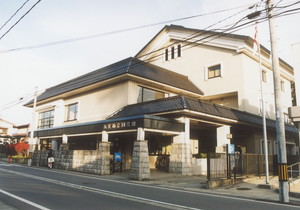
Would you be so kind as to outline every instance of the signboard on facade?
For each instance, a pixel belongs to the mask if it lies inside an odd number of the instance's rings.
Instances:
[[[113,130],[122,129],[126,128],[124,129],[136,128],[137,123],[135,122],[137,121],[124,121],[122,122],[115,122],[107,123],[103,125],[104,130]]]
[[[227,144],[227,153],[230,154],[235,154],[235,145],[233,144]]]
[[[122,160],[122,153],[114,153],[114,161],[119,162],[123,161]]]

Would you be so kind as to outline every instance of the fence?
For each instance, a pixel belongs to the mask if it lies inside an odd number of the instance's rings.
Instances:
[[[264,155],[260,154],[227,154],[211,153],[207,155],[207,180],[222,178],[226,178],[230,179],[231,177],[242,176],[251,176],[249,175],[261,176],[265,175],[265,159]],[[269,174],[273,174],[273,175],[277,174],[277,156],[270,155],[268,156],[269,168]]]
[[[291,165],[289,165],[287,169],[288,169],[289,183],[291,183],[300,176],[300,162],[296,162],[298,163],[295,163]]]

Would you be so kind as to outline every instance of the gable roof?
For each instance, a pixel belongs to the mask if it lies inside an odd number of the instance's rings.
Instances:
[[[221,37],[225,37],[239,40],[244,41],[248,46],[252,47],[254,43],[254,39],[248,36],[236,34],[220,32],[216,31],[203,30],[199,29],[189,28],[179,25],[175,25],[171,24],[172,25],[167,25],[163,28],[145,45],[135,56],[136,58],[140,58],[144,57],[140,55],[149,45],[152,42],[162,33],[165,31],[167,32],[172,31],[180,31],[191,32],[192,34],[192,38],[191,37],[187,37],[183,40],[187,41],[192,40],[194,39],[191,39],[196,37],[198,36],[207,35],[207,38],[211,38],[215,37],[217,38]],[[262,45],[260,45],[262,52],[266,52],[269,56],[271,52],[267,48]],[[279,57],[280,62],[292,70],[293,70],[293,67],[286,62],[280,58]]]
[[[47,89],[45,92],[38,96],[37,101],[41,101],[71,91],[78,89],[122,75],[126,74],[135,76],[168,85],[187,91],[201,95],[203,95],[203,92],[189,80],[187,76],[182,75],[140,60],[136,58],[129,57],[129,58],[123,60],[102,68],[81,76],[65,82]],[[31,102],[24,105],[29,105],[33,103]]]
[[[177,96],[156,100],[136,104],[128,105],[124,107],[120,110],[107,118],[109,119],[113,119],[125,117],[141,115],[158,114],[170,113],[170,112],[187,110],[224,118],[228,119],[235,120],[241,123],[246,123],[258,126],[263,126],[263,121],[261,116],[256,115],[249,113],[214,104],[201,100],[187,97],[183,96]],[[293,133],[298,133],[298,130],[294,126],[286,124],[285,127],[286,130]],[[276,120],[267,119],[267,126],[271,128],[276,128]]]

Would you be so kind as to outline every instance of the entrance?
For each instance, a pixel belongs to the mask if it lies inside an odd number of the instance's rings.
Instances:
[[[112,167],[114,164],[115,170],[113,171],[120,172],[125,170],[129,170],[131,167],[132,156],[133,144],[135,138],[136,140],[136,134],[134,133],[124,133],[122,134],[109,134],[109,142],[111,142],[110,148],[111,160],[115,162],[116,163],[112,163]],[[120,154],[121,156],[121,161],[119,158]],[[113,157],[118,157],[117,159]]]
[[[148,141],[149,157],[150,169],[157,169],[161,171],[165,171],[168,172],[169,168],[170,155],[171,149],[172,140],[173,136],[171,135],[163,135],[159,133],[152,133],[145,136]]]

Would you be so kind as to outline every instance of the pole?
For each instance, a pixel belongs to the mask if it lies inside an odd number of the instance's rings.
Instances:
[[[274,25],[274,13],[273,9],[274,9],[272,0],[268,0],[267,3],[268,15],[269,23],[270,37],[271,45],[272,59],[272,63],[274,83],[275,109],[276,117],[276,131],[278,150],[278,163],[279,193],[279,201],[284,203],[288,203],[289,201],[288,183],[287,166],[286,146],[285,141],[285,130],[284,121],[281,103],[281,90],[280,85],[281,81],[280,79],[279,60],[277,55],[277,51],[276,33]]]
[[[260,87],[261,95],[262,107],[263,125],[263,129],[264,147],[264,152],[265,166],[266,180],[266,184],[269,184],[269,170],[268,151],[268,143],[267,138],[266,119],[266,114],[264,97],[263,84],[263,73],[262,66],[261,51],[259,39],[257,25],[257,21],[256,23],[256,40],[258,48],[259,63],[260,81]]]
[[[36,107],[37,99],[38,89],[39,88],[35,87],[34,98],[32,114],[32,119],[30,127],[30,145],[29,152],[32,156],[32,152],[33,153],[35,149],[36,143],[34,139],[34,135],[35,123],[35,117]]]

